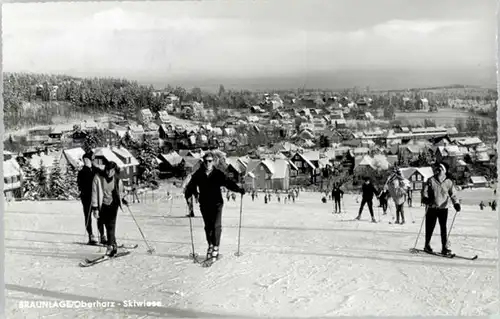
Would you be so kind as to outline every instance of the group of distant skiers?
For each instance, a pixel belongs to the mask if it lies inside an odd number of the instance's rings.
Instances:
[[[124,196],[123,185],[119,177],[120,170],[115,162],[106,162],[103,168],[93,164],[94,156],[91,152],[83,156],[84,166],[78,175],[78,186],[80,190],[85,219],[85,225],[89,238],[89,244],[98,244],[93,233],[91,219],[91,212],[96,217],[100,238],[100,243],[107,246],[106,255],[111,257],[116,254],[117,248],[115,232],[118,209],[128,204]],[[193,206],[195,200],[199,205],[205,227],[205,233],[208,246],[206,258],[213,261],[218,260],[222,228],[222,221],[223,199],[221,187],[228,189],[226,200],[230,201],[229,191],[245,195],[245,189],[239,186],[214,166],[214,155],[208,151],[203,157],[203,163],[198,170],[193,173],[184,185],[184,195],[189,211],[188,217],[194,217]],[[440,163],[434,166],[434,176],[430,177],[423,185],[422,194],[422,203],[426,206],[425,237],[425,251],[432,252],[430,241],[437,221],[439,221],[441,233],[442,254],[448,254],[452,253],[447,246],[447,230],[448,208],[450,201],[456,211],[460,213],[461,207],[456,195],[454,184],[448,175],[449,169],[447,163]],[[360,220],[364,207],[368,206],[372,222],[376,222],[373,211],[373,198],[377,196],[385,215],[387,209],[389,196],[393,199],[396,207],[396,224],[405,224],[404,207],[405,200],[411,205],[411,195],[408,191],[409,183],[402,175],[400,170],[396,169],[386,182],[381,192],[376,189],[369,177],[365,178],[361,190],[361,203],[356,220]],[[330,196],[334,201],[335,213],[340,213],[342,209],[342,201],[344,193],[338,185],[334,185]],[[297,188],[288,192],[288,199],[294,201],[299,194]],[[271,199],[270,191],[264,193],[264,200],[267,204]],[[251,193],[252,201],[258,196],[254,189]],[[281,197],[276,193],[278,203]],[[234,193],[231,199],[236,200]]]

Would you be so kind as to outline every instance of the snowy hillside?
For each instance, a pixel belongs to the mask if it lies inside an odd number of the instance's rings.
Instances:
[[[225,204],[221,253],[225,256],[210,268],[204,268],[187,258],[191,250],[189,224],[182,199],[175,200],[169,216],[170,203],[165,200],[130,205],[137,219],[156,252],[150,256],[133,220],[126,210],[118,216],[117,235],[119,243],[137,243],[141,245],[129,255],[88,268],[79,268],[78,263],[83,259],[104,253],[104,248],[84,246],[73,243],[86,241],[80,204],[76,202],[59,202],[15,203],[6,205],[5,223],[6,299],[6,318],[115,318],[196,317],[253,318],[270,315],[276,318],[335,316],[489,315],[498,312],[497,244],[498,224],[496,212],[465,205],[457,218],[450,238],[452,251],[463,256],[480,255],[476,261],[449,259],[428,255],[412,255],[408,251],[414,244],[424,212],[422,207],[406,208],[406,225],[389,225],[391,211],[377,224],[368,222],[368,210],[364,212],[362,222],[346,221],[356,216],[358,205],[354,197],[346,196],[347,215],[332,215],[332,203],[322,204],[318,193],[302,193],[296,203],[278,203],[275,198],[266,206],[262,195],[254,202],[246,195],[243,202],[242,257],[236,257],[239,210],[239,199]],[[161,301],[161,307],[152,308],[64,309],[18,309],[21,300]],[[206,250],[202,218],[194,218],[195,249],[202,256]],[[435,250],[440,250],[439,227],[436,227],[432,245]],[[423,231],[417,248],[423,248]],[[449,225],[455,211],[451,210]]]

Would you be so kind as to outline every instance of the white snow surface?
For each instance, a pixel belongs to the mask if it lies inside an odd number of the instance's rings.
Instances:
[[[127,210],[119,213],[117,224],[118,243],[141,245],[130,255],[87,268],[78,267],[79,261],[104,253],[104,248],[74,244],[86,241],[82,208],[80,202],[17,202],[6,205],[5,223],[6,305],[6,318],[193,318],[197,317],[252,318],[262,317],[289,318],[293,317],[380,316],[492,315],[498,312],[497,243],[498,225],[496,213],[487,208],[482,212],[475,206],[465,206],[456,218],[450,239],[452,251],[467,256],[479,254],[479,259],[472,261],[408,253],[413,246],[425,212],[422,207],[405,208],[407,224],[391,226],[391,211],[377,224],[369,223],[367,207],[360,222],[352,221],[359,208],[354,196],[346,195],[344,200],[348,214],[332,214],[332,202],[320,203],[321,194],[302,192],[296,203],[277,203],[275,195],[269,204],[264,204],[262,193],[253,203],[249,195],[244,197],[241,237],[242,256],[236,258],[240,200],[227,202],[224,207],[221,252],[224,257],[210,268],[202,268],[187,257],[191,251],[189,219],[185,218],[186,208],[183,198],[176,198],[172,203],[163,198],[129,205],[147,238],[156,251],[150,255],[134,222]],[[19,301],[51,301],[68,300],[117,302],[113,308],[73,309],[54,308],[36,309],[19,309]],[[194,242],[197,253],[204,257],[206,247],[202,218],[193,218]],[[126,300],[144,301],[160,301],[162,306],[127,308],[119,304]],[[441,250],[438,224],[431,243],[435,250]],[[422,231],[417,248],[423,248],[424,232]],[[455,212],[451,208],[448,226]],[[374,208],[378,220],[379,208]],[[201,216],[197,207],[194,213]]]

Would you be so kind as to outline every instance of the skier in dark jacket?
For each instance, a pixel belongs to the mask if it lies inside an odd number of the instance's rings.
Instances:
[[[442,247],[442,254],[447,255],[452,253],[448,246],[447,232],[448,207],[450,200],[453,204],[454,208],[459,213],[461,209],[461,206],[457,198],[454,184],[447,174],[448,170],[448,165],[445,163],[440,163],[435,168],[435,175],[427,180],[424,184],[422,193],[424,202],[427,206],[426,218],[425,243],[424,251],[431,253],[433,252],[430,243],[435,226],[437,221],[439,221]]]
[[[77,179],[77,184],[79,189],[81,202],[83,207],[85,227],[89,237],[88,244],[93,245],[97,244],[96,238],[93,233],[92,225],[91,210],[92,184],[94,177],[96,173],[96,169],[92,165],[92,161],[94,160],[94,156],[92,152],[84,153],[83,159],[84,165],[82,169],[78,172]],[[98,222],[98,229],[100,234],[104,235],[104,226]],[[101,243],[104,244],[106,243],[106,238],[101,236]]]
[[[339,215],[341,212],[341,200],[343,197],[344,193],[340,188],[338,185],[335,185],[333,189],[331,194],[332,198],[334,201],[334,209],[335,209],[334,213],[338,213]]]
[[[373,223],[377,223],[376,222],[373,211],[373,196],[377,194],[378,193],[376,189],[371,182],[369,177],[365,177],[364,179],[364,183],[362,186],[362,200],[359,211],[358,215],[355,220],[360,220],[361,218],[362,212],[365,205],[366,203],[368,206],[369,210],[372,220]]]
[[[245,190],[232,181],[221,171],[215,167],[213,162],[214,158],[211,152],[207,152],[203,157],[203,165],[193,174],[191,179],[186,187],[185,194],[186,200],[197,193],[200,206],[200,210],[204,221],[206,237],[208,243],[207,258],[213,261],[217,260],[219,249],[222,229],[221,224],[223,204],[223,198],[221,192],[221,187],[225,187],[230,190],[245,195]]]

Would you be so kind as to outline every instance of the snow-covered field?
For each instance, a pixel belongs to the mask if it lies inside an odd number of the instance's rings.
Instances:
[[[408,251],[414,244],[424,212],[420,206],[407,210],[407,225],[389,225],[391,213],[382,217],[382,223],[369,223],[367,210],[361,222],[346,221],[356,216],[358,206],[353,196],[345,196],[347,215],[332,215],[332,203],[322,204],[318,193],[302,193],[296,203],[277,203],[275,197],[268,205],[264,204],[262,194],[254,203],[248,195],[243,200],[242,256],[236,258],[239,211],[239,201],[226,203],[223,215],[222,259],[210,268],[204,268],[187,258],[191,251],[189,220],[181,217],[187,213],[182,199],[174,200],[170,214],[170,203],[165,200],[138,204],[131,204],[133,213],[156,252],[150,256],[133,220],[127,211],[119,215],[117,230],[119,242],[141,244],[131,255],[88,268],[80,268],[77,263],[85,258],[98,256],[105,249],[75,244],[86,240],[83,227],[83,216],[79,202],[24,202],[7,204],[5,213],[6,311],[7,318],[114,318],[199,317],[251,318],[262,317],[286,318],[297,317],[391,315],[403,316],[420,315],[490,315],[498,312],[497,243],[498,225],[496,213],[488,209],[481,211],[476,206],[465,206],[457,218],[450,238],[452,251],[462,255],[480,254],[477,261],[443,258],[427,255],[412,255]],[[25,300],[66,300],[99,301],[161,301],[161,306],[128,308],[115,304],[115,308],[81,309],[19,309],[18,303]],[[206,250],[202,218],[194,218],[194,241],[197,252],[203,256]],[[439,230],[437,226],[432,247],[440,250]],[[417,247],[423,247],[423,232]]]

